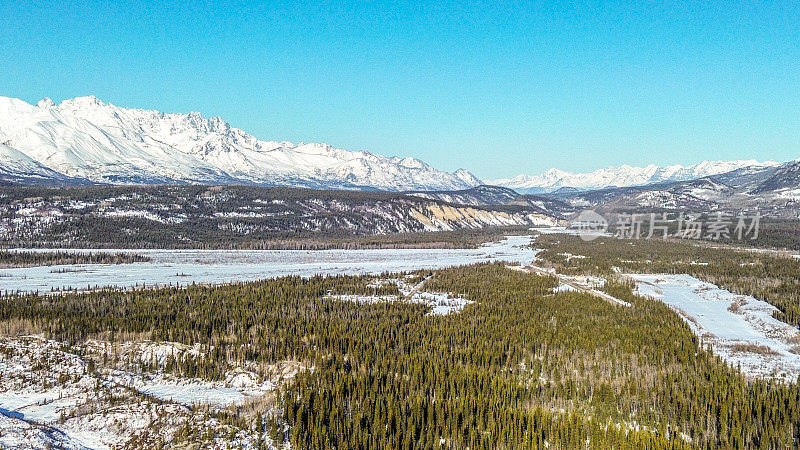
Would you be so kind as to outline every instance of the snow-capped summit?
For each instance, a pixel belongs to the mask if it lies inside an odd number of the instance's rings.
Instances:
[[[461,168],[452,173],[467,184],[473,186],[478,186],[484,183],[479,179],[467,169]]]
[[[551,169],[538,176],[522,175],[510,178],[486,181],[490,184],[512,188],[522,193],[550,192],[565,188],[572,188],[582,190],[602,189],[608,187],[624,187],[645,185],[663,182],[680,181],[686,181],[729,172],[748,167],[756,168],[777,167],[780,163],[773,161],[760,162],[752,160],[716,161],[704,161],[700,163],[688,166],[676,165],[661,167],[651,164],[644,167],[634,167],[627,165],[604,168],[588,173],[571,173],[556,169]]]
[[[0,142],[6,144],[5,157],[13,153],[16,160],[26,156],[26,168],[33,162],[62,176],[79,178],[101,183],[196,183],[272,185],[323,188],[403,190],[449,190],[470,188],[481,184],[480,180],[464,170],[453,173],[439,171],[415,158],[387,157],[363,151],[350,151],[336,148],[324,143],[299,143],[264,141],[235,128],[219,117],[207,118],[196,112],[186,114],[117,107],[91,95],[62,101],[58,106],[47,97],[34,106],[18,99],[0,96]],[[13,171],[9,158],[0,159],[0,168]]]
[[[42,98],[36,105],[40,108],[46,109],[47,108],[54,107],[55,103],[49,98],[47,97]]]

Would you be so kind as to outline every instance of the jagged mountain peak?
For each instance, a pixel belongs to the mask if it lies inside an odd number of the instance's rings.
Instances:
[[[50,108],[55,106],[55,103],[50,98],[46,97],[44,97],[37,103],[37,107],[42,108]]]
[[[352,151],[336,148],[326,143],[300,143],[264,141],[232,126],[221,117],[206,117],[199,113],[167,113],[151,110],[119,107],[91,95],[64,100],[58,105],[44,99],[34,106],[18,99],[0,96],[0,138],[14,143],[14,149],[50,170],[66,176],[84,178],[101,183],[198,183],[275,185],[319,188],[372,189],[395,191],[422,189],[466,189],[482,183],[471,174],[442,172],[415,158],[388,157],[364,151]]]
[[[60,106],[76,105],[97,106],[105,106],[107,105],[94,95],[89,95],[85,96],[80,96],[69,99],[62,100]]]

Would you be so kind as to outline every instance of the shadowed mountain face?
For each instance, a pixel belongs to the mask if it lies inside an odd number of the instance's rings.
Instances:
[[[763,175],[769,175],[765,180],[759,180],[758,185],[751,191],[756,194],[760,193],[783,192],[794,191],[800,194],[800,161],[794,161],[785,164],[775,170],[766,173]]]
[[[0,185],[23,184],[55,185],[76,184],[86,184],[88,180],[73,178],[64,175],[52,170],[22,153],[0,142]]]

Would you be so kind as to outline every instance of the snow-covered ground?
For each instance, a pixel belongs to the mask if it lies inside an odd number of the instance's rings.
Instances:
[[[466,306],[473,302],[469,300],[446,293],[419,292],[414,294],[410,301],[424,304],[431,307],[430,315],[446,315],[459,312]]]
[[[105,380],[123,386],[131,388],[141,393],[163,400],[171,401],[188,406],[200,404],[221,407],[244,403],[246,400],[261,396],[274,390],[278,380],[263,379],[252,371],[240,368],[227,374],[225,381],[211,382],[193,378],[172,376],[161,371],[169,359],[202,358],[205,353],[199,344],[192,346],[171,342],[128,342],[113,344],[108,342],[91,340],[82,345],[84,349],[96,355],[107,353],[115,355],[120,362],[117,367],[103,371]],[[149,364],[155,367],[155,372],[143,373],[139,368],[140,363]]]
[[[561,283],[555,288],[553,290],[554,293],[563,292],[580,292],[575,288],[567,284],[563,283]]]
[[[49,449],[51,448],[69,450],[87,448],[71,438],[59,430],[44,426],[33,424],[19,418],[0,414],[0,448],[7,449]]]
[[[528,230],[541,234],[561,234],[575,236],[579,236],[589,234],[595,237],[610,237],[612,236],[611,232],[598,230],[589,232],[578,228],[559,226],[554,226],[550,227],[532,227]]]
[[[331,298],[362,303],[369,303],[403,301],[426,305],[431,308],[427,315],[446,315],[459,312],[472,301],[456,296],[451,293],[428,292],[423,289],[425,283],[430,277],[426,278],[414,285],[410,285],[407,281],[412,275],[400,278],[380,278],[373,282],[374,286],[393,284],[397,285],[401,295],[342,295],[328,296]]]
[[[238,369],[228,374],[227,380],[214,383],[188,378],[179,379],[166,375],[157,366],[150,372],[124,370],[128,364],[138,369],[140,363],[151,362],[158,366],[167,360],[158,355],[193,355],[197,348],[171,343],[127,343],[114,345],[91,340],[80,346],[71,347],[55,341],[32,336],[0,339],[0,448],[53,448],[82,449],[125,448],[134,438],[140,446],[148,446],[160,440],[171,441],[177,431],[188,423],[196,430],[207,430],[214,448],[254,448],[256,439],[251,433],[231,428],[206,415],[206,410],[192,407],[198,405],[214,409],[249,399],[257,399],[274,388],[275,382],[261,379],[250,371]],[[280,365],[273,373],[276,381],[294,376],[300,368],[294,363]],[[100,363],[102,353],[107,351],[116,356],[115,362],[106,367]]]
[[[569,228],[562,226],[555,226],[551,227],[532,227],[528,229],[537,233],[544,234],[555,234],[578,235],[578,229]]]
[[[711,344],[715,353],[736,368],[739,364],[746,375],[756,377],[770,377],[793,381],[800,375],[800,331],[785,323],[773,318],[774,306],[749,296],[738,295],[687,275],[633,274],[629,276],[636,282],[638,294],[654,297],[669,305],[681,315],[696,334],[702,338],[704,345]]]
[[[247,397],[242,391],[234,387],[229,387],[222,383],[215,383],[194,379],[181,379],[162,375],[154,376],[144,376],[137,374],[115,372],[107,378],[119,384],[131,387],[144,394],[164,400],[172,401],[189,406],[197,404],[205,404],[217,406],[226,406],[243,403]]]
[[[534,259],[535,251],[528,247],[530,236],[510,236],[500,242],[490,243],[475,249],[397,249],[305,251],[301,250],[261,251],[197,250],[140,250],[133,251],[151,258],[149,262],[115,265],[64,265],[0,270],[0,291],[45,292],[63,289],[82,289],[107,286],[122,287],[208,283],[213,284],[256,280],[290,275],[311,276],[319,274],[338,275],[374,274],[443,268],[483,262],[499,261],[527,264]],[[107,250],[115,253],[121,250]]]

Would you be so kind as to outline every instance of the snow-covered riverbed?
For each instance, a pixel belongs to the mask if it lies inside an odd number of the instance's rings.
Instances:
[[[490,243],[476,249],[398,249],[306,251],[300,250],[261,251],[197,250],[144,250],[135,252],[150,257],[150,262],[115,265],[89,265],[83,264],[11,269],[0,269],[0,291],[46,292],[62,289],[81,289],[110,286],[121,287],[200,283],[222,283],[257,280],[289,275],[310,276],[318,274],[336,275],[341,274],[375,274],[423,269],[437,269],[460,265],[494,261],[529,263],[534,259],[535,251],[527,247],[530,242],[530,236],[511,236],[500,242]]]
[[[749,296],[738,295],[687,275],[650,275],[634,274],[629,276],[636,282],[638,293],[658,299],[675,309],[686,321],[697,335],[703,338],[704,344],[711,344],[715,353],[735,367],[739,364],[746,375],[758,377],[773,377],[794,382],[800,374],[800,333],[793,327],[772,317],[776,307]]]

